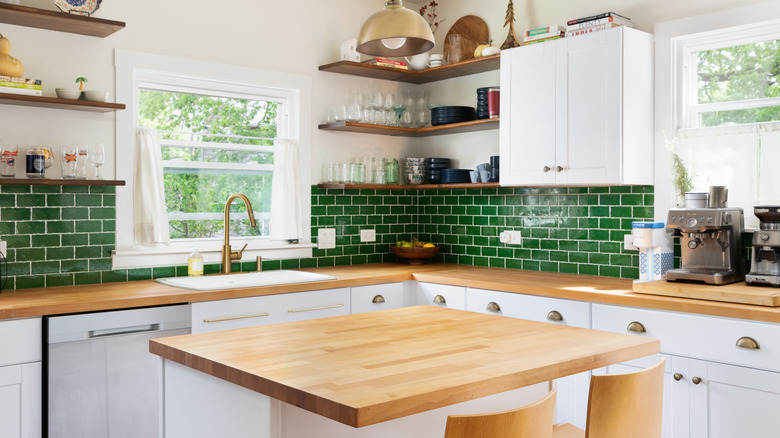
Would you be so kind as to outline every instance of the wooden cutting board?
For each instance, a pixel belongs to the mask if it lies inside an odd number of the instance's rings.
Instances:
[[[757,305],[771,307],[780,307],[780,288],[760,286],[749,286],[741,282],[722,286],[664,281],[665,280],[646,282],[635,282],[632,290],[637,293],[684,298],[689,298],[734,303]]]
[[[457,20],[452,26],[445,37],[444,44],[444,54],[445,60],[449,59],[450,44],[449,43],[449,36],[453,34],[457,34],[461,35],[461,42],[463,53],[462,61],[474,58],[474,52],[479,44],[489,42],[489,30],[487,25],[484,20],[479,17],[472,15],[467,15]]]

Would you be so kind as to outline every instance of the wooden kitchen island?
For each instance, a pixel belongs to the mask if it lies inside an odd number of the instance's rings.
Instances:
[[[233,438],[250,437],[297,438],[314,435],[318,438],[442,436],[446,414],[483,412],[513,408],[532,401],[548,391],[547,381],[660,352],[660,342],[654,339],[530,321],[431,306],[418,306],[375,312],[151,340],[149,351],[163,357],[165,438],[229,436]]]

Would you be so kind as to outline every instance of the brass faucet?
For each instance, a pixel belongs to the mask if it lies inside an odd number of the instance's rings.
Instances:
[[[229,215],[231,203],[234,199],[239,198],[243,200],[246,206],[251,226],[255,227],[256,223],[250,201],[246,196],[240,193],[237,193],[230,196],[226,202],[224,214],[224,244],[222,248],[222,268],[221,272],[224,274],[231,273],[231,262],[234,260],[240,260],[244,249],[246,248],[247,244],[239,251],[232,251],[229,240]]]

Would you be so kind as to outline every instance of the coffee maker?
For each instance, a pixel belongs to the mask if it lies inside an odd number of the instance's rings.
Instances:
[[[727,208],[724,194],[725,188],[714,187],[716,196],[710,193],[709,202],[703,205],[696,204],[692,207],[686,203],[686,207],[670,209],[668,215],[667,228],[672,230],[673,236],[680,237],[681,251],[681,268],[666,271],[666,281],[688,281],[719,285],[743,281],[745,273],[742,252],[742,234],[744,230],[744,214],[741,208]]]
[[[754,213],[760,221],[760,229],[754,232],[752,243],[751,269],[745,278],[747,285],[767,285],[776,287],[780,286],[780,206],[755,206]]]

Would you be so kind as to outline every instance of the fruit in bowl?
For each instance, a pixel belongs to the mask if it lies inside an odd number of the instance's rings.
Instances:
[[[415,238],[413,238],[411,242],[403,241],[398,241],[395,245],[391,245],[391,251],[399,257],[399,259],[404,259],[409,264],[417,265],[427,263],[432,258],[439,253],[440,247],[432,243],[422,242]]]

